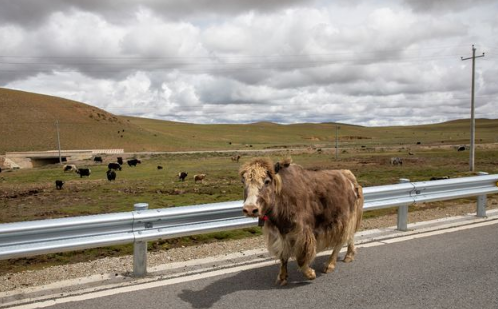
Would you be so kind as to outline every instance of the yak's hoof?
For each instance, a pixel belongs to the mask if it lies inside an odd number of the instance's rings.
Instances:
[[[310,268],[305,271],[304,272],[305,277],[309,280],[314,280],[316,278],[316,274],[314,270]]]
[[[274,283],[277,285],[283,286],[287,285],[287,279],[283,279],[277,278],[276,282]]]
[[[328,273],[330,273],[334,271],[335,269],[335,265],[326,265],[323,270],[323,272],[327,274]]]
[[[348,263],[352,262],[353,260],[354,262],[354,256],[346,256],[343,261],[343,262]]]

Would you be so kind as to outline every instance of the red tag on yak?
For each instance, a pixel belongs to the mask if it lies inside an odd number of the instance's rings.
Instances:
[[[264,216],[258,218],[258,226],[262,226],[260,227],[264,226],[265,221],[269,220],[268,219],[268,216],[264,215]]]

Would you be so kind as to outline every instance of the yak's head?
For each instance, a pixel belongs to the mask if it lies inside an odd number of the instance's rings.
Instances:
[[[249,217],[262,217],[268,214],[271,210],[272,205],[274,205],[276,195],[280,193],[281,187],[281,179],[278,174],[279,162],[275,166],[269,159],[259,158],[251,161],[243,165],[240,170],[241,179],[244,186],[244,198],[243,213]]]

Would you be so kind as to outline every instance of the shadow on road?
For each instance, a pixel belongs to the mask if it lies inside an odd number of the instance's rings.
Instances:
[[[289,283],[284,287],[275,284],[279,269],[279,262],[273,265],[255,269],[246,270],[229,277],[220,279],[208,285],[201,290],[190,290],[184,289],[177,297],[188,303],[194,308],[210,308],[224,296],[241,291],[258,291],[278,289],[293,289],[312,284],[312,281],[308,281],[299,270],[295,261],[291,261],[288,268],[289,274]],[[319,257],[314,262],[313,267],[316,271],[317,279],[325,274],[320,271],[323,264],[326,260],[326,257]]]

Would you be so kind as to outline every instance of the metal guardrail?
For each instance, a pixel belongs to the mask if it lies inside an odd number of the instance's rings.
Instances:
[[[135,211],[130,212],[45,220],[0,224],[0,259],[5,259],[115,245],[134,243],[134,276],[143,276],[146,272],[146,241],[173,238],[198,234],[245,228],[257,226],[257,219],[243,217],[241,209],[243,201],[228,202],[171,208],[147,210],[147,204],[135,204]],[[486,213],[486,195],[498,193],[498,174],[422,182],[410,182],[406,180],[399,184],[371,187],[364,188],[365,201],[364,211],[394,207],[398,207],[398,230],[407,230],[407,222],[408,206],[413,204],[477,196],[477,216],[484,217]]]

